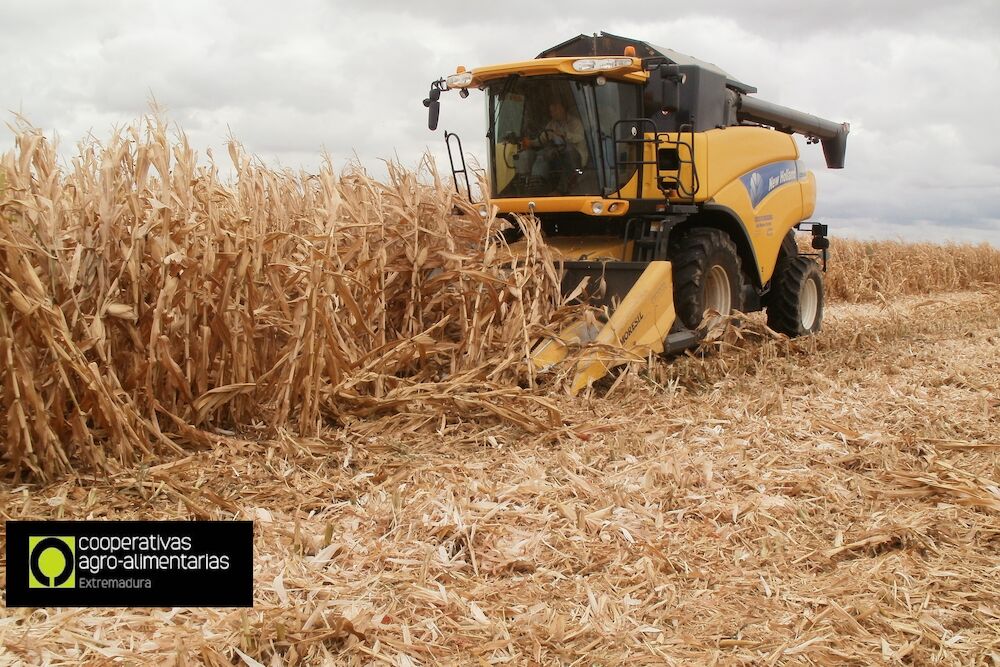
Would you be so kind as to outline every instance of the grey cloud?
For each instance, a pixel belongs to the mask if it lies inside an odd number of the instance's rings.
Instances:
[[[945,4],[935,0],[841,0],[837,2],[791,3],[786,0],[716,0],[710,4],[693,3],[689,6],[678,6],[676,2],[649,6],[645,11],[639,7],[629,12],[637,25],[695,17],[732,20],[754,33],[772,40],[794,42],[809,34],[827,32],[838,34],[884,28],[905,31],[923,30],[954,35],[982,34],[991,36],[1000,22],[1000,6],[992,0],[975,0]],[[475,5],[459,0],[440,0],[430,6],[405,0],[391,0],[379,4],[380,11],[407,13],[418,21],[432,16],[436,23],[497,34],[507,32],[513,39],[506,40],[508,44],[522,43],[525,30],[532,33],[534,25],[550,31],[544,45],[557,44],[562,38],[551,33],[552,24],[579,26],[576,32],[586,34],[603,30],[617,34],[636,34],[616,31],[611,26],[625,22],[614,13],[615,6],[603,0],[578,0],[572,3],[541,3],[536,0],[508,0],[502,3],[486,3]],[[664,34],[662,41],[651,38],[654,43],[665,45],[677,35]]]

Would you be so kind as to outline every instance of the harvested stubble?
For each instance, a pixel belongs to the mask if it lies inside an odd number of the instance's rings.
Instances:
[[[525,395],[511,379],[527,377],[526,352],[539,324],[550,320],[559,299],[557,278],[535,227],[524,225],[531,249],[526,259],[508,270],[494,260],[501,249],[495,219],[483,220],[441,185],[431,167],[432,185],[390,163],[388,183],[377,183],[357,168],[337,178],[328,165],[315,175],[264,169],[231,144],[230,153],[238,174],[236,184],[223,183],[214,164],[200,167],[183,134],[171,143],[162,119],[153,117],[115,134],[106,144],[84,143],[69,169],[59,168],[52,144],[24,123],[17,128],[16,149],[2,158],[6,186],[0,198],[0,403],[5,473],[50,480],[72,469],[103,470],[179,448],[186,441],[205,441],[203,428],[258,424],[314,435],[322,424],[420,402],[434,422],[445,411],[468,418],[491,412],[534,431],[559,423],[540,397]]]
[[[1000,511],[998,418],[1000,383],[1000,301],[995,290],[900,299],[884,304],[833,305],[824,332],[805,341],[755,340],[745,331],[762,331],[758,316],[739,337],[730,329],[717,339],[725,354],[676,359],[659,388],[629,372],[610,396],[553,397],[567,422],[555,440],[527,435],[511,424],[452,421],[432,434],[402,426],[422,417],[416,405],[307,438],[244,441],[215,435],[215,447],[162,465],[35,488],[0,486],[0,514],[7,518],[242,518],[255,520],[255,609],[10,610],[0,617],[0,657],[27,664],[324,665],[571,665],[994,665],[1000,662]]]

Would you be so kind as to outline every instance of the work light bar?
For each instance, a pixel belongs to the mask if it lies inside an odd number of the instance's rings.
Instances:
[[[606,70],[616,69],[633,65],[633,58],[600,58],[598,59],[588,58],[586,59],[578,59],[573,62],[573,69],[579,72],[584,72]]]

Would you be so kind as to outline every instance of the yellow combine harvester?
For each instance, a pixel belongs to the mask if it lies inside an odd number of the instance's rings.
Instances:
[[[471,87],[484,90],[487,96],[490,201],[503,214],[535,214],[550,246],[562,256],[563,291],[610,310],[605,322],[580,321],[534,347],[533,360],[542,369],[565,359],[570,344],[595,341],[620,350],[620,355],[598,354],[580,362],[573,390],[578,391],[624,356],[677,351],[695,343],[705,314],[766,309],[769,327],[793,337],[819,331],[823,312],[823,278],[817,257],[826,265],[827,226],[805,221],[815,210],[815,176],[802,166],[792,132],[806,136],[808,143],[821,142],[828,168],[843,168],[849,127],[752,97],[756,90],[709,63],[641,41],[605,34],[576,37],[547,50],[532,60],[464,70],[434,82],[427,100],[430,130],[437,128],[441,92],[455,88],[466,98]],[[815,254],[800,254],[795,239],[796,230],[810,230]],[[468,180],[463,158],[454,175]],[[454,135],[446,134],[450,154]],[[508,238],[516,252],[518,239]]]

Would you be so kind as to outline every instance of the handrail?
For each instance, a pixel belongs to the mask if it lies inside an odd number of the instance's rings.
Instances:
[[[469,201],[472,202],[471,189],[465,158],[460,137],[455,133],[445,131],[446,146],[448,151],[449,160],[456,192],[460,193],[458,177],[461,173],[464,177],[466,188],[466,195]],[[456,140],[459,157],[461,161],[461,169],[456,169],[451,140],[453,138]]]

